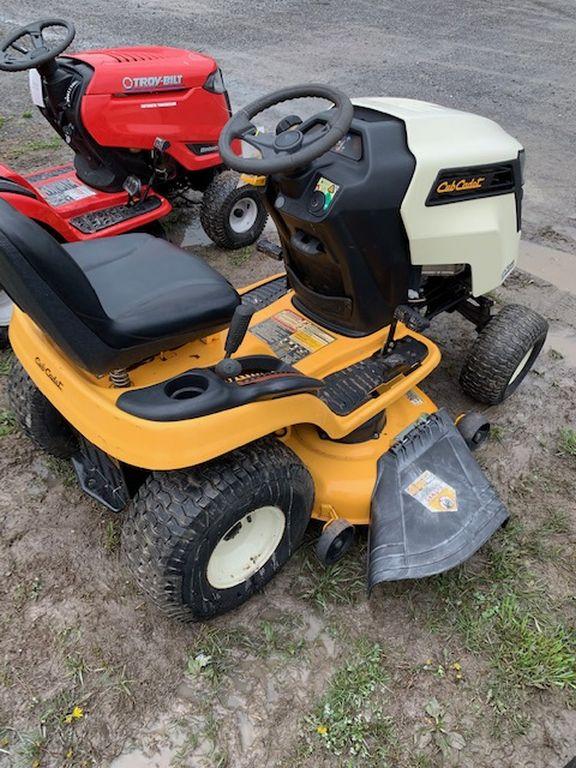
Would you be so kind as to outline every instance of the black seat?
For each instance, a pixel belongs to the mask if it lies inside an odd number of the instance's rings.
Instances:
[[[0,283],[15,303],[34,320],[64,352],[94,374],[101,374],[116,368],[124,368],[156,354],[227,326],[240,299],[230,283],[198,257],[163,240],[144,234],[132,234],[79,243],[61,245],[39,225],[19,213],[5,201],[0,200]]]

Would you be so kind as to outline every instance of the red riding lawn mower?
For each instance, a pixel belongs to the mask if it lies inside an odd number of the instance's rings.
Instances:
[[[256,241],[265,225],[267,216],[259,189],[243,182],[238,174],[224,168],[218,150],[219,134],[232,113],[220,69],[214,59],[200,53],[169,47],[127,47],[87,51],[61,56],[75,38],[74,24],[60,19],[46,19],[19,29],[0,42],[0,70],[7,72],[29,70],[31,97],[46,119],[74,152],[73,163],[48,167],[23,176],[0,163],[0,196],[21,212],[39,223],[60,241],[72,242],[122,234],[136,230],[162,234],[160,220],[172,211],[172,201],[191,190],[203,192],[200,219],[206,234],[222,249],[242,248]],[[0,347],[7,342],[7,332],[12,306],[6,294],[0,290]]]

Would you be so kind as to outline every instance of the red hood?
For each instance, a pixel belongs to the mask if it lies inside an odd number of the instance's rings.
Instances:
[[[90,95],[107,94],[134,94],[186,89],[201,86],[205,83],[207,76],[214,71],[217,65],[214,59],[199,53],[170,47],[157,46],[143,47],[124,47],[87,51],[73,54],[67,57],[84,62],[94,70],[86,93]]]

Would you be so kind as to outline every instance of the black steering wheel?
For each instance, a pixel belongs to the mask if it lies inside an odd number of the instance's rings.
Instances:
[[[71,43],[75,36],[75,26],[70,22],[59,19],[43,19],[21,28],[2,40],[0,44],[0,70],[11,72],[36,69],[50,62],[64,51]],[[51,45],[44,37],[43,31],[50,28],[65,28],[65,37],[57,43]]]
[[[349,130],[353,117],[353,107],[348,96],[336,89],[323,84],[311,84],[281,89],[253,102],[233,115],[223,128],[219,141],[219,150],[224,163],[238,171],[261,175],[290,172],[307,165],[333,147]],[[334,108],[318,113],[292,130],[284,131],[277,135],[267,134],[258,134],[257,128],[252,121],[255,116],[273,106],[298,98],[320,98],[332,102]],[[239,138],[259,150],[261,157],[241,157],[232,150],[232,143]],[[306,130],[320,125],[320,130]]]

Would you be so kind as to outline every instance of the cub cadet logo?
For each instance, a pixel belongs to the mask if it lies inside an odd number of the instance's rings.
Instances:
[[[35,362],[45,375],[55,384],[58,389],[63,389],[63,384],[53,372],[43,363],[39,357],[35,357]]]
[[[454,192],[460,192],[478,189],[482,188],[486,178],[481,176],[476,178],[474,177],[470,179],[463,178],[450,181],[444,181],[439,184],[436,190],[437,194],[442,194]]]
[[[151,90],[172,89],[181,86],[183,81],[183,74],[169,74],[167,75],[144,77],[125,77],[121,80],[124,91],[147,90]]]

